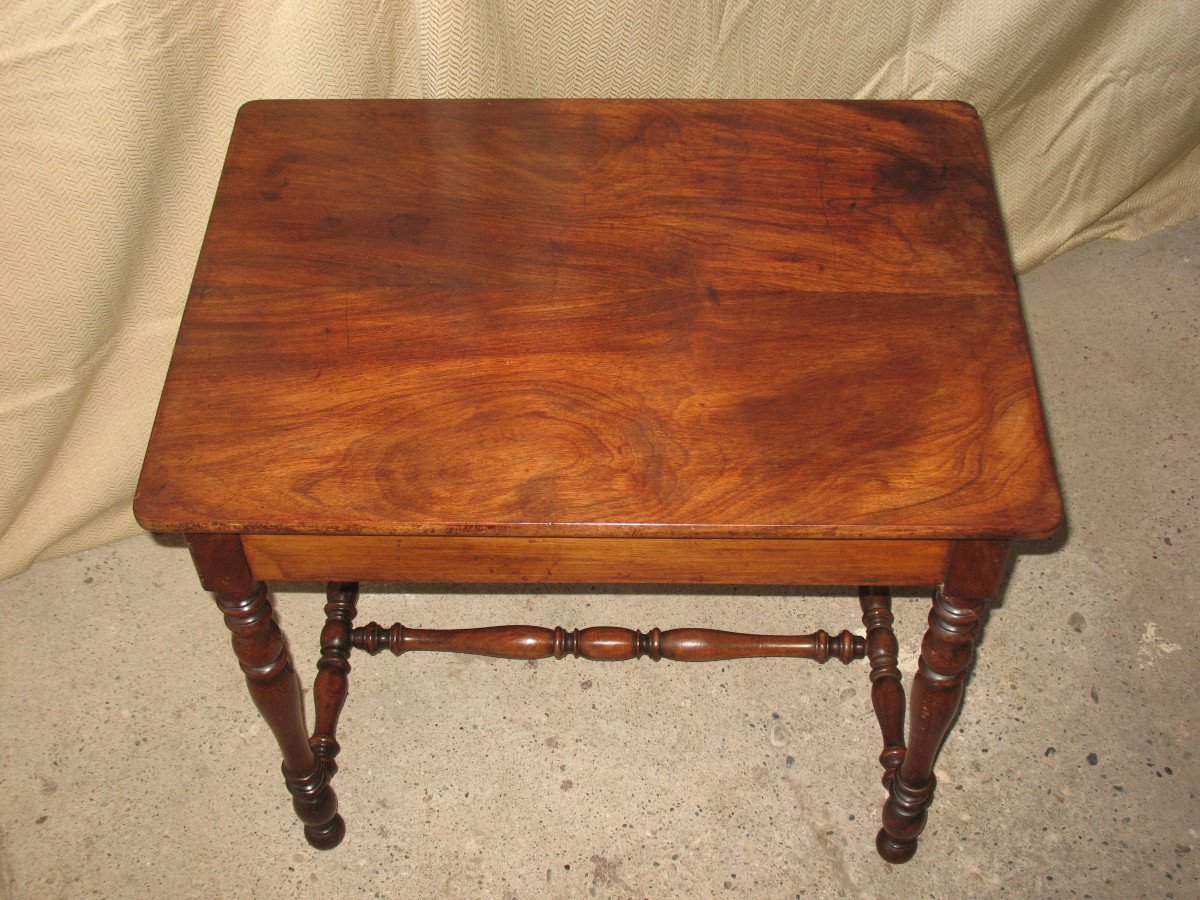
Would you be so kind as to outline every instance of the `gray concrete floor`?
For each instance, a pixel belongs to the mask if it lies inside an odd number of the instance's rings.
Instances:
[[[1198,648],[1200,229],[1200,220],[1138,243],[1093,242],[1023,278],[1023,292],[1069,511],[1066,539],[1018,560],[1004,600],[991,615],[963,712],[938,765],[940,788],[916,861],[896,868],[880,861],[873,846],[882,794],[865,666],[765,660],[695,666],[665,663],[509,662],[430,654],[356,659],[337,785],[350,833],[339,850],[323,854],[306,847],[285,796],[273,742],[246,695],[217,612],[197,584],[185,549],[143,537],[46,563],[0,584],[0,713],[6,746],[0,765],[0,897],[329,897],[990,896],[1195,897],[1200,894],[1200,809],[1196,752]],[[361,618],[439,626],[506,623],[659,625],[704,624],[741,630],[838,629],[857,624],[856,601],[810,593],[644,594],[585,588],[572,591],[367,592]],[[322,601],[311,585],[277,593],[277,607],[306,683],[314,670]],[[914,593],[896,601],[903,665],[912,672],[928,601]]]

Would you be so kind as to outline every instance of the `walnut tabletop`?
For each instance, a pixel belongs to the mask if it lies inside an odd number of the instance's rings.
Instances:
[[[285,782],[311,845],[330,850],[346,833],[330,781],[339,769],[338,717],[347,697],[351,653],[459,652],[518,659],[713,661],[757,657],[870,662],[871,704],[880,726],[885,800],[876,849],[893,864],[912,858],[935,790],[934,761],[957,713],[987,603],[1001,592],[1012,540],[1044,538],[1059,527],[1062,510],[1027,341],[979,122],[971,106],[946,102],[681,101],[528,100],[524,101],[260,101],[242,107],[235,125],[136,494],[135,515],[149,530],[185,533],[203,586],[214,592],[251,695],[281,749]],[[356,622],[359,581],[855,585],[866,633],[759,634],[695,628],[497,626],[441,629]],[[311,734],[287,644],[272,614],[268,581],[328,582]],[[889,586],[936,586],[907,714]]]
[[[969,105],[946,102],[661,101],[259,101],[244,106],[238,115],[135,500],[137,519],[152,531],[280,534],[895,538],[1038,538],[1056,530],[1061,509],[1018,300],[978,120]]]

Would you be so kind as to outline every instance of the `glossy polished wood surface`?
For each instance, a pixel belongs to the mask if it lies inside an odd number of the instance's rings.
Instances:
[[[1038,537],[1056,529],[1061,511],[1024,331],[977,118],[968,106],[949,103],[838,103],[787,101],[269,101],[244,106],[237,121],[136,498],[138,520],[157,531],[429,535],[469,534],[889,538]]]
[[[460,629],[417,629],[394,623],[389,629],[373,622],[352,631],[353,646],[374,655],[386,649],[397,656],[414,651],[451,652],[491,656],[505,659],[578,658],[600,661],[621,661],[648,657],[655,661],[706,662],[758,657],[805,658],[824,663],[833,657],[847,664],[866,655],[866,640],[845,630],[833,636],[823,630],[807,635],[750,634],[703,628],[653,629],[645,633],[617,626],[602,626],[571,630],[524,625],[515,625]]]

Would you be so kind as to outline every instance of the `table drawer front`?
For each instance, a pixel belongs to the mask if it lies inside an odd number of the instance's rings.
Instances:
[[[897,586],[935,585],[943,579],[950,543],[945,541],[909,540],[879,541],[855,540],[475,537],[392,536],[245,535],[241,538],[254,575],[261,580],[332,580],[473,583],[577,583],[845,585],[882,584]]]

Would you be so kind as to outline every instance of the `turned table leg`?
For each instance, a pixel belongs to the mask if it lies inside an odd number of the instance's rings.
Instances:
[[[886,861],[899,864],[913,857],[919,835],[924,828],[935,785],[933,766],[947,733],[959,709],[986,603],[997,595],[1004,576],[1009,543],[1001,541],[964,541],[953,544],[944,583],[936,592],[911,693],[908,748],[893,778],[883,812],[883,826],[877,837],[877,850]]]
[[[349,683],[352,622],[357,611],[358,584],[354,582],[329,583],[327,589],[326,622],[320,638],[321,653],[314,688],[315,719],[314,732],[309,742],[330,779],[337,771],[336,757],[341,749],[336,737],[337,722],[347,697]]]
[[[282,633],[274,621],[264,583],[254,581],[237,535],[193,534],[187,538],[203,586],[214,593],[232,636],[233,649],[245,675],[250,695],[275,737],[283,755],[283,773],[297,815],[305,825],[304,832],[310,844],[320,849],[331,849],[343,839],[345,829],[325,768],[311,749],[305,728],[301,688]]]
[[[879,759],[884,770],[882,780],[883,786],[890,789],[895,773],[906,754],[903,733],[905,709],[905,697],[898,665],[898,643],[892,628],[894,618],[891,611],[891,600],[889,588],[866,586],[860,588],[860,602],[863,613],[862,620],[866,629],[866,652],[870,664],[871,698],[883,739],[884,746]]]

